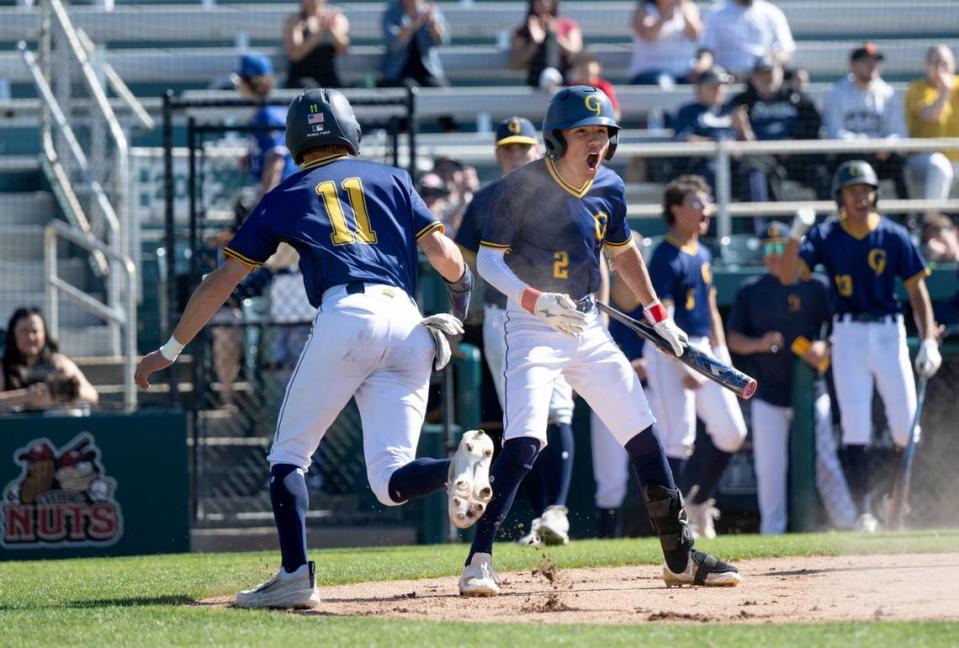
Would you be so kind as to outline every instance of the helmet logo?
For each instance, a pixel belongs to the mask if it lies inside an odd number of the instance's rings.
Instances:
[[[850,166],[849,171],[850,175],[854,177],[861,175],[861,169],[857,166]]]
[[[597,94],[590,94],[585,97],[584,102],[586,109],[598,116],[601,116],[602,112],[602,105]]]
[[[508,123],[507,127],[509,132],[515,135],[521,133],[521,125],[518,119],[513,119]]]
[[[885,268],[886,262],[886,253],[884,249],[880,248],[874,248],[868,253],[867,260],[869,266],[875,273],[878,276],[882,274]]]

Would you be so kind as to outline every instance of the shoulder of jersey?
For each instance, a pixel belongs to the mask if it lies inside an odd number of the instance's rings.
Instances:
[[[738,290],[742,290],[751,289],[758,285],[762,281],[766,274],[757,274],[748,277],[741,282],[739,286]]]
[[[625,188],[625,183],[619,174],[614,170],[604,165],[600,167],[600,171],[595,180],[607,183],[613,187],[619,186],[620,187]]]
[[[813,284],[818,284],[818,286],[824,290],[828,290],[829,284],[829,280],[824,274],[818,273],[812,273],[806,283]]]

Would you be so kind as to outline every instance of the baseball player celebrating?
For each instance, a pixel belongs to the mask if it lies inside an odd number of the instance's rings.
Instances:
[[[747,428],[735,395],[657,350],[655,345],[645,345],[644,354],[652,397],[652,406],[659,422],[657,428],[662,438],[675,477],[678,481],[695,442],[697,416],[703,420],[713,445],[687,497],[687,508],[694,533],[706,537],[715,537],[713,520],[717,513],[710,495],[732,455],[739,449],[746,437]],[[712,282],[711,253],[698,240],[708,230],[712,209],[708,184],[699,176],[680,176],[665,187],[663,202],[663,216],[670,227],[669,233],[654,251],[649,263],[649,272],[653,286],[667,309],[673,313],[677,323],[690,337],[690,344],[731,364]]]
[[[619,131],[609,99],[603,92],[585,85],[562,88],[549,102],[542,128],[548,157],[517,169],[499,182],[476,262],[483,278],[507,297],[505,322],[506,356],[504,362],[504,443],[489,473],[497,489],[479,523],[459,586],[462,595],[489,596],[498,594],[501,586],[492,565],[492,542],[506,516],[522,480],[545,444],[550,395],[560,373],[600,416],[629,454],[664,552],[663,578],[667,584],[736,585],[742,580],[734,567],[694,549],[680,491],[676,488],[662,446],[651,428],[655,421],[634,369],[612,340],[596,309],[593,294],[600,285],[600,255],[605,248],[621,278],[642,301],[648,319],[678,355],[683,352],[686,338],[657,299],[638,249],[632,242],[627,221],[623,180],[601,163],[614,155]]]
[[[532,471],[523,482],[534,508],[540,515],[532,521],[529,534],[520,539],[521,544],[531,545],[544,544],[551,545],[568,543],[569,522],[565,505],[572,473],[574,445],[571,425],[574,405],[571,388],[562,376],[558,375],[551,394],[546,432],[548,445],[540,454]],[[483,287],[484,309],[483,332],[484,353],[501,406],[505,409],[503,372],[506,347],[504,328],[506,317],[506,296],[487,284]],[[516,169],[542,157],[536,129],[528,119],[513,116],[502,121],[496,127],[495,157],[504,176]],[[465,213],[455,239],[467,261],[474,265],[477,253],[498,183],[491,183],[476,193]]]
[[[828,288],[825,278],[819,275],[790,284],[784,284],[782,258],[789,229],[785,224],[773,222],[766,227],[761,237],[763,261],[768,273],[747,278],[738,288],[728,323],[728,346],[734,353],[751,356],[758,385],[757,393],[751,402],[752,436],[760,515],[760,532],[764,534],[783,534],[787,526],[787,493],[789,429],[792,418],[793,365],[797,354],[804,362],[823,372],[829,363],[829,349],[823,335],[829,319]],[[837,528],[850,529],[855,522],[856,512],[837,456],[829,397],[823,381],[818,380],[815,401],[816,458],[816,481],[827,514]]]
[[[437,491],[449,481],[450,516],[456,526],[467,528],[481,515],[492,494],[488,477],[493,442],[481,431],[466,432],[453,459],[413,459],[424,418],[431,365],[439,369],[450,360],[447,336],[463,331],[458,318],[443,314],[423,319],[415,303],[418,247],[447,282],[453,313],[460,318],[466,314],[473,278],[459,251],[413,189],[409,175],[398,169],[348,157],[358,154],[362,132],[347,98],[335,90],[310,89],[293,100],[287,115],[286,145],[302,169],[266,195],[225,248],[226,262],[198,285],[168,343],[141,359],[134,378],[146,390],[150,374],[170,366],[182,348],[197,334],[249,270],[264,262],[283,240],[297,250],[309,302],[319,310],[281,405],[269,461],[271,466],[270,491],[283,564],[273,579],[236,596],[239,607],[316,607],[315,566],[306,559],[306,515],[309,501],[304,475],[326,430],[352,396],[356,398],[362,420],[367,476],[375,496],[389,507]]]
[[[794,220],[784,258],[784,275],[793,282],[799,275],[822,263],[831,282],[830,296],[833,316],[832,363],[845,449],[846,475],[855,503],[862,508],[856,528],[870,533],[879,527],[868,502],[869,482],[866,448],[872,436],[872,396],[874,383],[883,401],[893,440],[900,449],[907,445],[916,408],[916,386],[909,362],[904,322],[895,293],[896,277],[903,280],[922,342],[914,364],[920,376],[932,377],[941,364],[931,301],[923,278],[931,274],[906,229],[880,216],[876,210],[879,186],[875,171],[865,161],[853,160],[839,166],[832,181],[840,216],[813,227],[812,215],[801,211]]]

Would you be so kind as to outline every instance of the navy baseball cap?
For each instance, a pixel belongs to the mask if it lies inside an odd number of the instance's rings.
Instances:
[[[766,55],[757,58],[753,65],[752,69],[753,71],[766,70],[771,70],[782,66],[773,56]]]
[[[538,143],[536,127],[529,120],[521,117],[514,116],[506,119],[498,123],[495,130],[496,146],[512,144],[522,144],[533,145]]]
[[[270,58],[265,55],[258,53],[250,53],[242,56],[237,74],[242,77],[264,76],[273,74],[273,66]]]
[[[775,222],[775,221],[768,224],[763,230],[760,236],[760,240],[763,242],[772,241],[785,241],[788,237],[790,229],[789,226],[781,222]]]
[[[733,80],[732,76],[727,73],[721,66],[715,65],[702,72],[696,82],[698,84],[730,84]]]

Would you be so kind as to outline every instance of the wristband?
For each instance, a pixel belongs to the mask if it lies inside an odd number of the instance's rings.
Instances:
[[[159,350],[160,354],[166,359],[172,362],[175,361],[183,349],[185,345],[179,343],[172,334],[170,338]]]
[[[537,300],[541,293],[541,292],[528,286],[523,292],[520,299],[520,303],[523,308],[532,314],[535,314],[535,305]]]
[[[648,305],[644,307],[644,315],[649,322],[654,325],[669,318],[669,314],[658,298]]]

